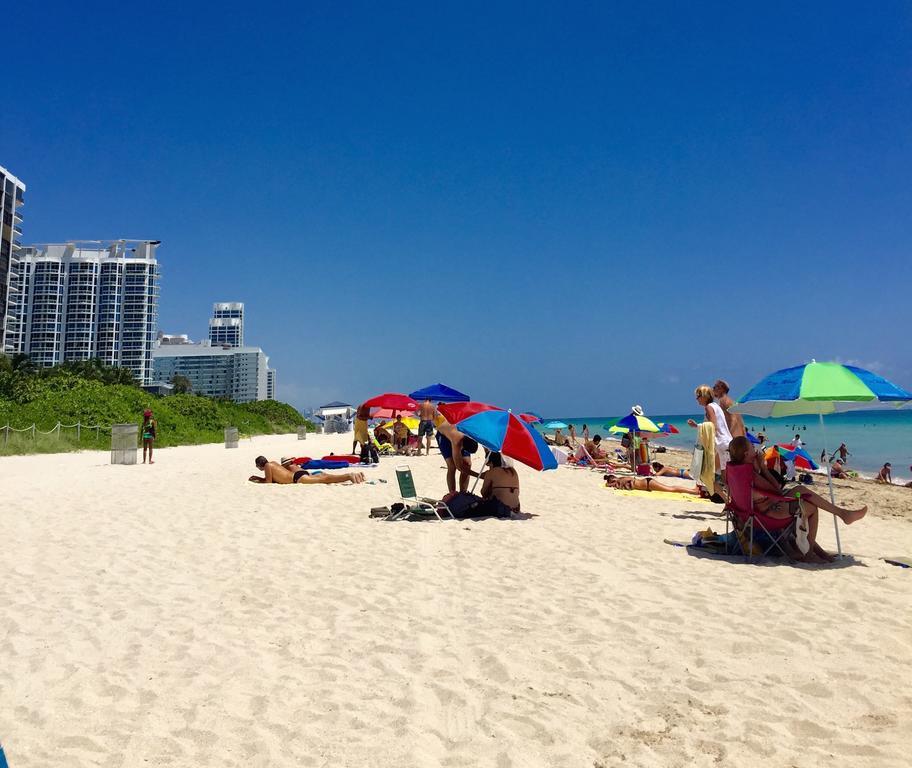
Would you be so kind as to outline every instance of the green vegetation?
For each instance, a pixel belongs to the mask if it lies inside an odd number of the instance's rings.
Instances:
[[[23,355],[10,359],[0,354],[0,427],[7,424],[18,430],[36,424],[38,434],[0,432],[0,454],[55,452],[83,449],[107,449],[110,445],[110,432],[82,429],[64,428],[50,435],[39,434],[53,429],[57,423],[109,426],[115,423],[141,423],[144,408],[152,409],[158,425],[157,447],[162,447],[222,441],[225,426],[236,426],[243,436],[294,432],[300,424],[313,428],[292,406],[274,401],[263,401],[243,404],[188,394],[158,397],[139,388],[126,369],[106,367],[98,361],[70,364],[47,369],[36,369]]]

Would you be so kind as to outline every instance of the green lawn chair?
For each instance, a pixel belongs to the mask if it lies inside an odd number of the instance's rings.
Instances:
[[[410,467],[406,465],[396,466],[396,473],[400,491],[400,497],[406,505],[402,511],[388,518],[390,520],[404,519],[414,515],[430,517],[435,516],[440,520],[456,518],[444,501],[418,496]]]

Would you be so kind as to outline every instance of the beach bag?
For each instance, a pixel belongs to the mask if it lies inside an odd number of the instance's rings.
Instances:
[[[692,477],[693,477],[699,482],[702,473],[704,458],[704,450],[701,445],[697,444],[694,448],[692,459],[690,472]]]

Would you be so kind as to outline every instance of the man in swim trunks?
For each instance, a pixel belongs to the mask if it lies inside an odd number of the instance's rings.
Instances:
[[[264,456],[260,456],[255,459],[255,463],[258,469],[264,472],[264,478],[254,474],[248,478],[250,482],[265,484],[330,484],[341,483],[349,481],[355,484],[364,483],[365,477],[362,472],[348,472],[340,474],[329,474],[311,475],[297,464],[291,463],[286,466],[276,462],[268,461]]]
[[[459,471],[459,491],[467,491],[470,476],[479,477],[471,468],[471,455],[477,451],[478,445],[476,441],[460,432],[452,425],[444,419],[438,423],[437,443],[442,455],[446,462],[447,470],[447,485],[449,493],[454,493],[456,489],[456,472]]]
[[[723,412],[729,431],[733,437],[742,436],[746,436],[746,431],[743,419],[740,414],[731,412],[730,409],[734,402],[729,393],[729,386],[727,382],[721,379],[717,379],[712,388],[713,396]]]
[[[357,409],[354,425],[354,434],[352,454],[360,453],[360,449],[356,450],[359,444],[363,447],[370,446],[370,437],[368,431],[368,420],[370,417],[370,409],[363,404]]]
[[[425,439],[426,455],[430,454],[431,438],[434,432],[434,422],[437,415],[437,411],[435,407],[431,402],[430,398],[426,398],[419,408],[418,445],[418,452],[420,456],[421,442],[423,436]]]

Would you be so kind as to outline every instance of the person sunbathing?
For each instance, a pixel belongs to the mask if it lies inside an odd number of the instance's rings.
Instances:
[[[665,476],[693,480],[693,478],[688,470],[682,468],[678,469],[670,467],[667,467],[656,461],[651,464],[655,476],[660,477]]]
[[[363,472],[349,472],[338,474],[326,474],[312,475],[297,464],[291,463],[285,465],[267,460],[264,456],[258,456],[255,460],[255,464],[258,469],[264,472],[264,478],[254,474],[247,479],[251,482],[265,484],[328,484],[341,483],[350,481],[355,484],[363,483],[365,479]]]
[[[637,476],[627,477],[619,477],[609,474],[604,476],[606,487],[622,490],[655,491],[700,496],[705,495],[698,487],[684,487],[659,480],[653,477],[641,477]]]
[[[849,525],[863,518],[867,512],[867,506],[854,510],[839,507],[831,503],[812,491],[802,488],[785,491],[760,468],[765,465],[758,457],[753,445],[744,437],[736,437],[729,445],[730,463],[737,465],[748,463],[753,464],[754,470],[752,489],[753,510],[773,518],[782,519],[796,515],[799,511],[798,498],[783,500],[779,497],[793,493],[800,498],[802,510],[806,513],[808,529],[807,536],[810,548],[803,558],[805,562],[832,562],[835,558],[816,543],[820,509],[826,510]]]

